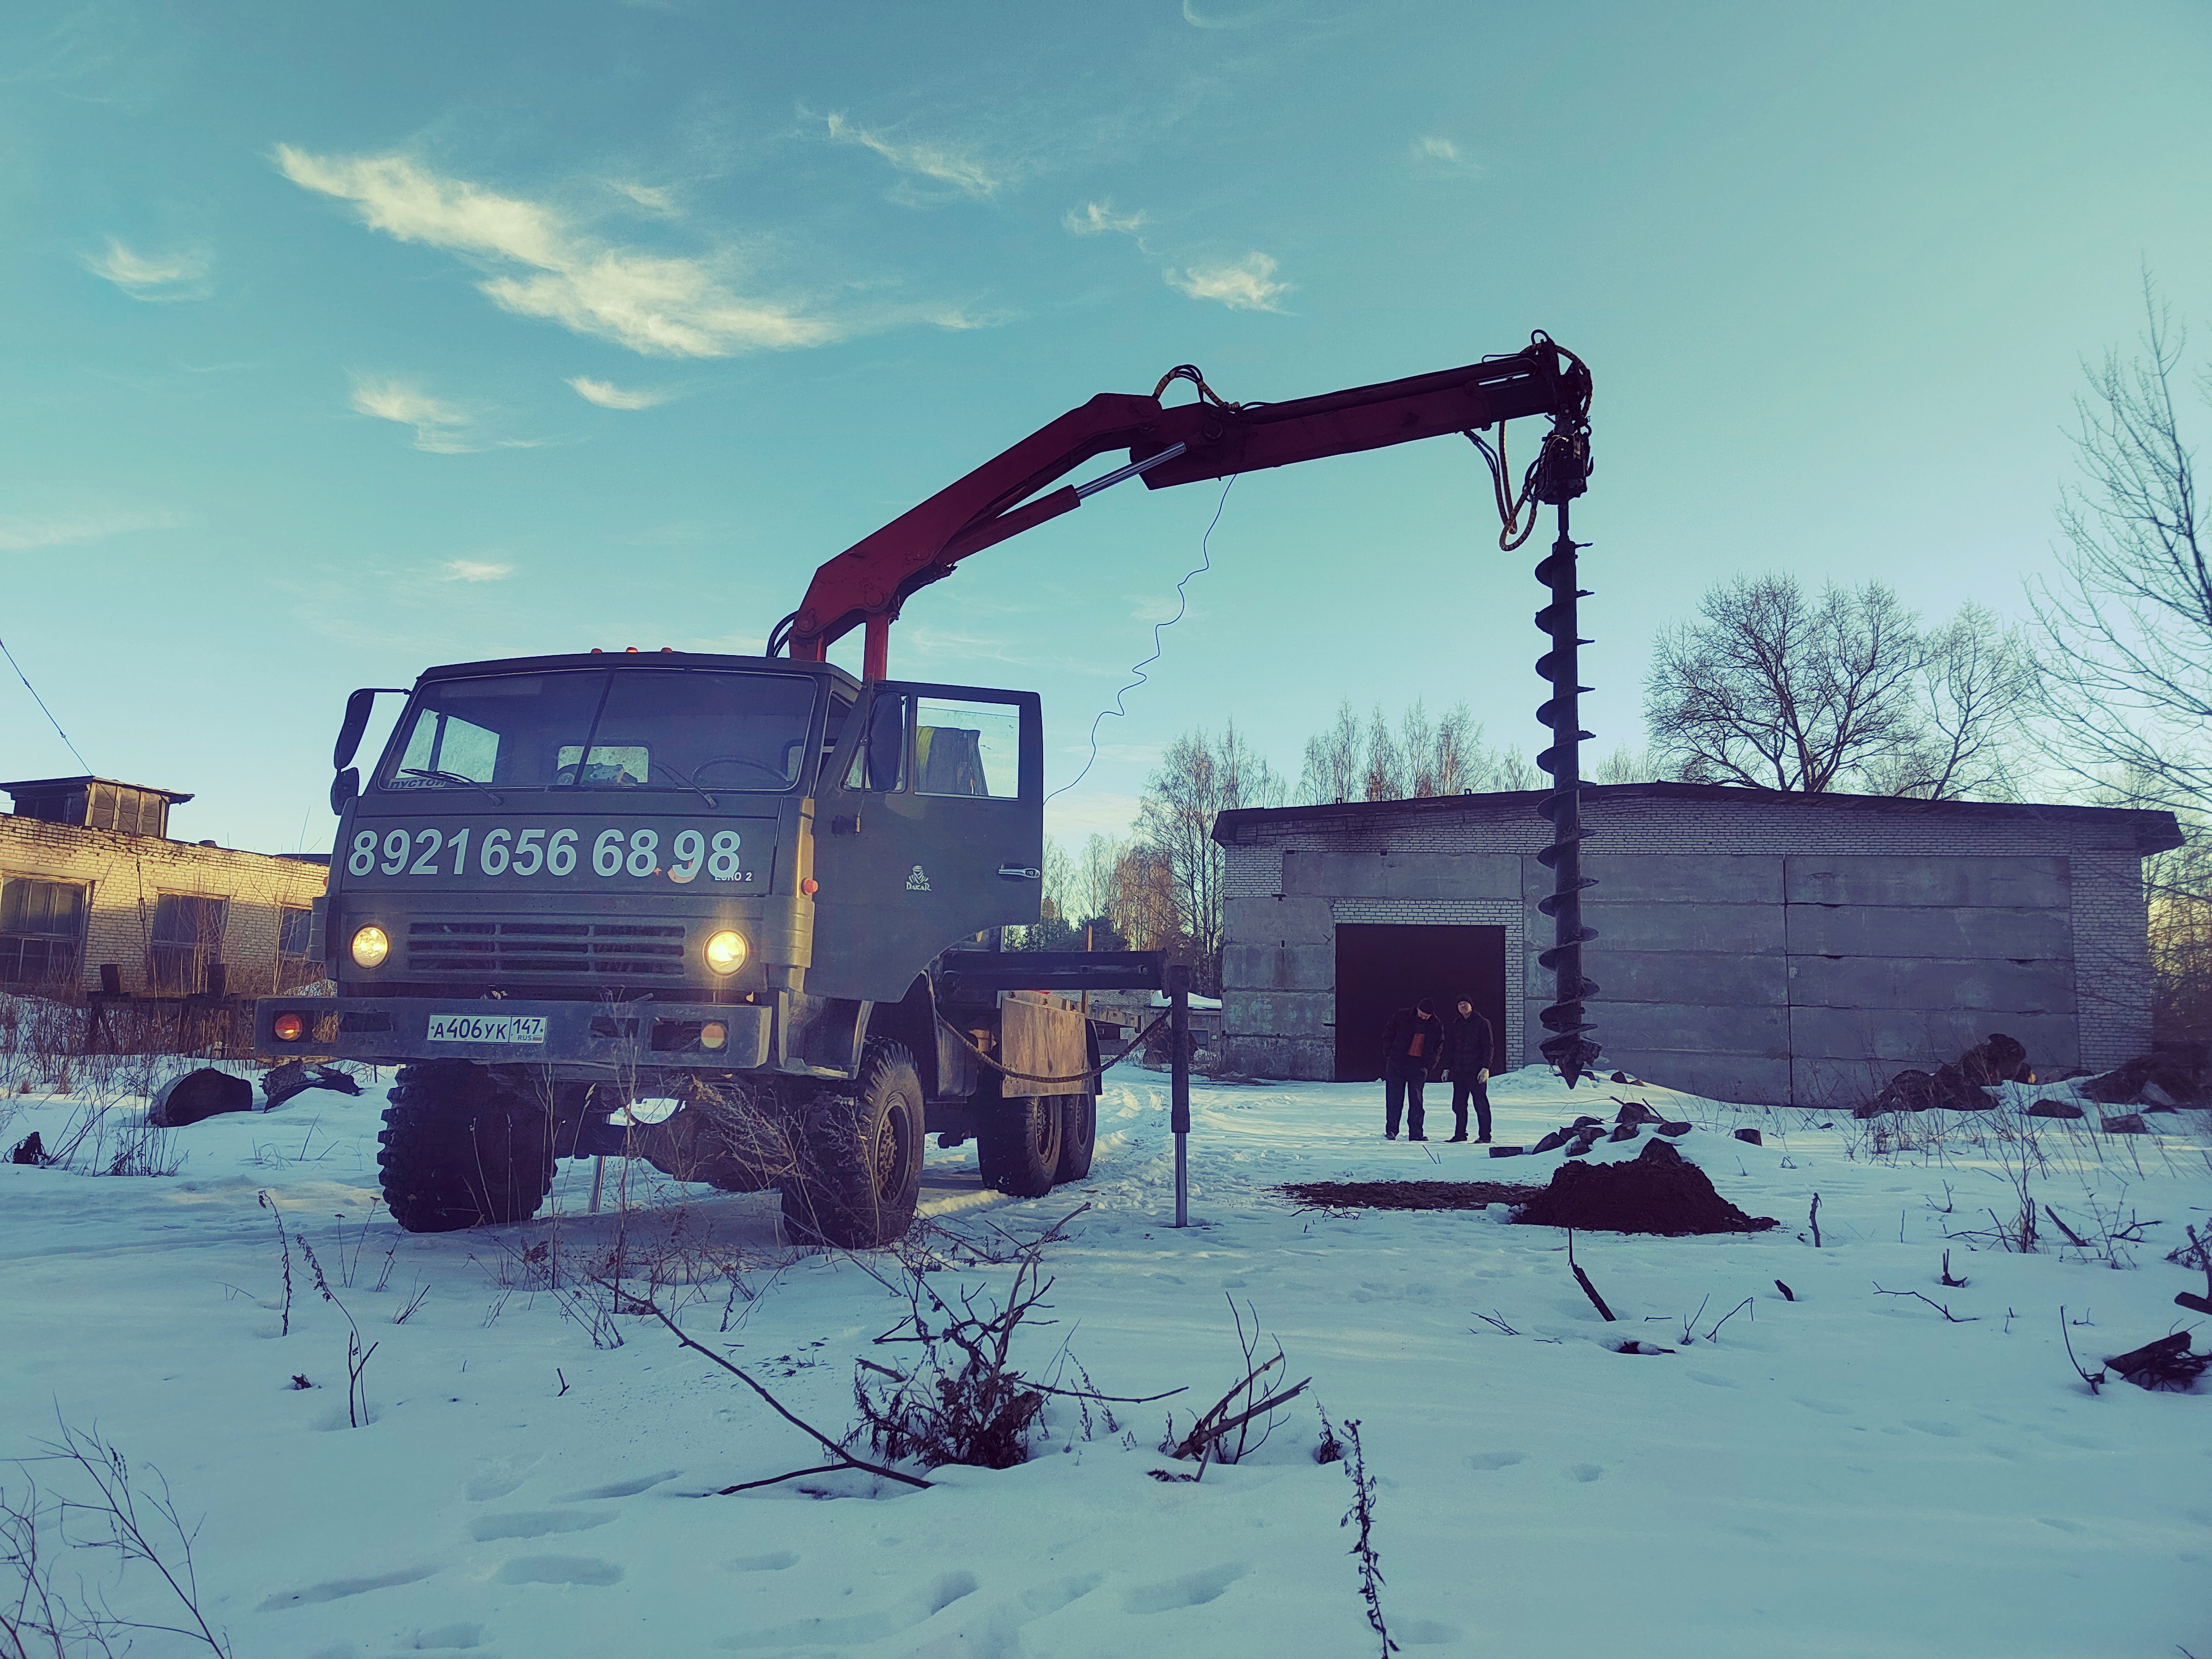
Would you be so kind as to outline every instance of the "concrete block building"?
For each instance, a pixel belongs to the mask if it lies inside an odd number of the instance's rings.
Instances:
[[[223,963],[230,990],[240,993],[291,988],[319,975],[307,951],[312,906],[326,886],[325,859],[275,856],[168,839],[168,811],[191,794],[89,777],[1,781],[15,810],[0,817],[0,988],[65,995],[100,987],[103,963],[115,966],[122,990],[171,996],[204,989],[210,963]]]
[[[1746,1102],[1823,1106],[1862,1098],[1901,1066],[1931,1068],[1996,1030],[2021,1039],[2038,1067],[2104,1067],[2149,1048],[2150,984],[2142,859],[2181,841],[2172,814],[2122,809],[1780,793],[1717,786],[1656,783],[1588,787],[1583,796],[1585,922],[1600,934],[1585,947],[1585,972],[1601,986],[1590,1010],[1606,1064],[1674,1086]],[[1553,927],[1536,908],[1553,878],[1535,856],[1550,837],[1534,792],[1224,812],[1213,832],[1225,855],[1223,994],[1228,1064],[1257,1076],[1352,1079],[1379,1076],[1382,1020],[1419,995],[1474,998],[1502,1037],[1498,1070],[1537,1060],[1553,977],[1537,963]]]

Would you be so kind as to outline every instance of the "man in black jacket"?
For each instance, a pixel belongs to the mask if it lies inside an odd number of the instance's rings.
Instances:
[[[1452,1107],[1456,1122],[1452,1141],[1467,1141],[1468,1108],[1471,1100],[1477,1115],[1480,1143],[1492,1140],[1492,1115],[1486,1091],[1493,1042],[1492,1027],[1468,998],[1462,997],[1455,1006],[1457,1018],[1446,1037],[1446,1059],[1453,1085]]]
[[[1396,1139],[1401,1110],[1406,1114],[1409,1140],[1425,1140],[1423,1092],[1426,1082],[1440,1073],[1443,1060],[1443,1030],[1430,1000],[1425,998],[1413,1006],[1395,1012],[1385,1027],[1383,1048],[1383,1074],[1386,1093],[1386,1139]]]

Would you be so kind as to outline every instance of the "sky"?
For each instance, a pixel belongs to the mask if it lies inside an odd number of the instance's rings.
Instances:
[[[823,562],[1066,410],[1192,362],[1226,398],[1274,401],[1472,362],[1547,331],[1590,365],[1596,473],[1580,503],[1592,747],[1636,746],[1651,636],[1739,572],[1886,583],[1933,620],[1971,600],[2019,617],[2027,580],[2049,570],[2081,366],[2140,331],[2143,272],[2212,348],[2212,149],[2203,122],[2212,17],[2194,3],[1650,7],[1164,0],[1101,7],[669,4],[32,4],[0,19],[0,635],[84,763],[0,664],[0,777],[96,774],[196,793],[171,833],[273,852],[328,847],[328,744],[353,687],[406,684],[427,665],[602,646],[755,653]],[[1492,743],[1538,749],[1535,545],[1500,553],[1486,474],[1456,438],[1154,493],[1132,483],[969,562],[910,602],[891,641],[894,674],[1041,691],[1054,788],[1072,781],[1188,570],[1188,609],[1048,824],[1066,842],[1123,829],[1164,744],[1231,720],[1285,774],[1338,706],[1469,705]]]

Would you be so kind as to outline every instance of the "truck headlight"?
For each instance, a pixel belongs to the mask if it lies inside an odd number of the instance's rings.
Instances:
[[[373,969],[380,965],[387,957],[390,948],[389,938],[383,929],[374,925],[368,925],[357,930],[351,940],[350,953],[356,964],[364,969]]]
[[[704,947],[704,959],[709,969],[720,976],[735,973],[744,963],[748,954],[748,947],[743,936],[735,931],[725,930],[710,936]]]

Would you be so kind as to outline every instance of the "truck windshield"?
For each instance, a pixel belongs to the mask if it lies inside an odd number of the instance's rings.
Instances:
[[[766,672],[625,668],[479,677],[438,681],[420,690],[401,722],[379,781],[385,791],[456,789],[680,789],[700,793],[783,791],[799,781],[816,692],[810,677]]]

